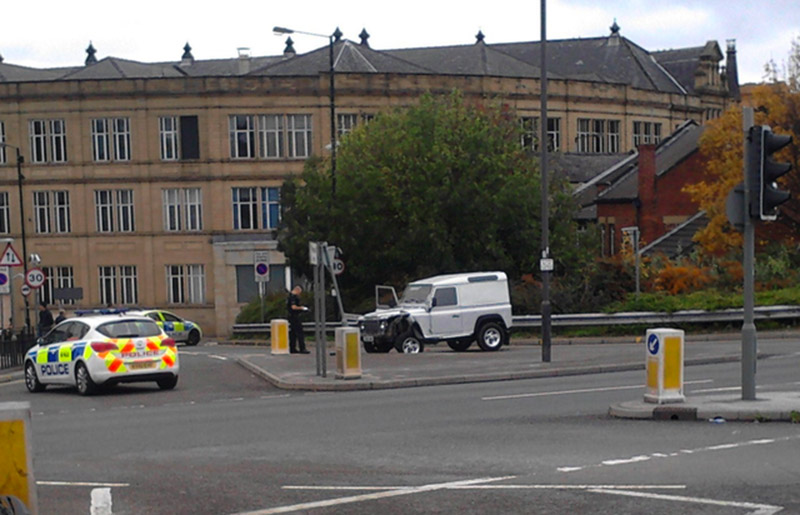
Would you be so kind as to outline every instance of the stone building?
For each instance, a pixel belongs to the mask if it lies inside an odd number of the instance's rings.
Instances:
[[[24,208],[28,252],[39,254],[48,279],[38,295],[52,303],[59,288],[82,288],[83,298],[67,305],[67,309],[122,305],[166,307],[202,325],[207,334],[227,335],[242,305],[258,294],[253,271],[253,251],[270,251],[270,291],[283,291],[292,274],[277,246],[274,233],[280,218],[280,188],[285,178],[300,172],[307,157],[330,153],[329,47],[298,54],[290,37],[283,55],[258,57],[241,48],[235,59],[195,60],[188,42],[176,62],[144,63],[113,57],[99,58],[90,43],[83,66],[49,69],[22,67],[0,60],[0,143],[0,202],[0,235],[14,239],[14,247],[21,254],[20,207]],[[552,150],[589,161],[631,151],[640,145],[655,145],[688,120],[698,125],[720,113],[735,97],[735,49],[729,47],[727,68],[715,41],[694,49],[649,52],[622,36],[615,22],[609,36],[548,42],[549,112],[547,134]],[[412,103],[424,93],[446,93],[458,88],[468,97],[499,100],[516,110],[525,131],[520,144],[538,147],[540,72],[539,42],[489,44],[480,32],[474,43],[459,46],[382,50],[371,49],[365,30],[357,43],[337,36],[334,46],[336,132],[339,138],[385,109]],[[19,206],[15,147],[23,155],[23,205]],[[21,323],[18,279],[13,292],[17,327]]]

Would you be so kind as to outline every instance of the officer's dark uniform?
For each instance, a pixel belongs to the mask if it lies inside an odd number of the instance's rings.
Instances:
[[[290,292],[287,302],[287,306],[289,326],[289,337],[290,353],[307,353],[302,324],[300,320],[300,313],[303,311],[292,309],[292,306],[301,306],[300,300],[298,296]],[[298,342],[299,344],[299,352],[298,349]]]

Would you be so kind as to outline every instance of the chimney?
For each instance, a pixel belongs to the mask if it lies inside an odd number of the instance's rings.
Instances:
[[[243,75],[250,72],[251,59],[250,54],[250,47],[237,47],[238,55],[238,72]]]
[[[640,222],[641,240],[651,242],[661,236],[663,232],[659,219],[657,204],[656,169],[656,146],[651,144],[638,146],[638,197],[640,204]]]
[[[725,76],[730,97],[737,101],[741,101],[741,95],[739,87],[738,74],[736,55],[735,39],[727,39],[726,72]]]

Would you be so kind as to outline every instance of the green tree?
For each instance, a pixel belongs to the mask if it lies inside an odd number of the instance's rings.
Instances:
[[[410,280],[440,273],[480,270],[505,270],[513,279],[537,270],[540,251],[540,180],[535,159],[521,148],[518,117],[501,106],[467,102],[457,91],[446,97],[423,96],[418,105],[383,113],[343,138],[337,153],[336,198],[332,203],[329,161],[310,159],[301,177],[287,182],[282,192],[283,220],[279,233],[280,246],[293,266],[306,266],[309,240],[324,240],[343,248],[347,266],[342,281],[346,303],[371,298],[374,284],[385,283],[401,286]],[[578,243],[581,237],[572,221],[574,206],[564,179],[551,180],[551,244],[560,272],[575,271],[590,253]]]

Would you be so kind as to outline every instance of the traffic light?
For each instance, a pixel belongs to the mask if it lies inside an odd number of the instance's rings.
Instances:
[[[749,209],[751,218],[759,218],[763,220],[775,220],[777,216],[777,207],[790,199],[790,193],[779,189],[776,180],[791,170],[791,163],[777,162],[771,157],[774,153],[791,143],[792,139],[789,135],[774,134],[769,126],[752,126],[748,140],[748,184],[750,192],[750,204]]]

